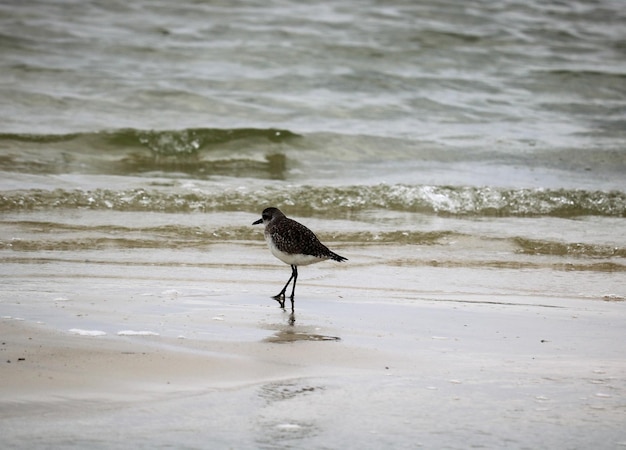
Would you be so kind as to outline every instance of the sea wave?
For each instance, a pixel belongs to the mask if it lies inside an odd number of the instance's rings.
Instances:
[[[0,211],[58,209],[56,208],[131,211],[148,211],[174,213],[219,211],[257,211],[260,205],[288,206],[292,212],[302,215],[324,212],[329,217],[347,217],[352,213],[367,210],[383,209],[449,216],[519,217],[530,216],[570,217],[589,216],[626,217],[626,193],[619,191],[593,191],[557,189],[511,189],[488,187],[413,185],[394,185],[380,184],[327,187],[271,185],[255,190],[214,187],[214,191],[193,191],[163,188],[146,189],[142,188],[119,190],[98,189],[90,190],[43,190],[39,189],[4,192],[0,197]]]
[[[147,148],[159,154],[172,155],[183,155],[196,152],[211,146],[246,139],[259,139],[278,142],[297,137],[296,133],[286,130],[270,128],[235,128],[231,129],[211,128],[191,128],[178,130],[152,130],[130,129],[61,134],[0,133],[0,143],[15,142],[21,142],[42,144],[64,142],[90,143],[93,148],[114,147],[142,147]],[[89,150],[83,147],[84,152]]]
[[[40,134],[0,133],[0,171],[16,174],[74,174],[142,177],[157,176],[162,178],[210,180],[219,177],[290,181],[299,184],[337,184],[333,180],[342,179],[347,184],[371,184],[372,180],[409,184],[482,185],[489,183],[504,187],[579,188],[589,190],[623,190],[622,174],[626,169],[623,151],[613,148],[544,150],[534,148],[515,151],[499,149],[459,147],[407,140],[401,137],[381,137],[335,133],[316,133],[301,135],[288,129],[266,128],[189,128],[176,130],[156,130],[124,129],[66,134]]]
[[[76,173],[121,175],[140,174],[150,172],[173,173],[202,178],[214,175],[251,176],[262,178],[279,178],[285,169],[285,156],[274,150],[283,143],[297,139],[299,135],[289,130],[269,128],[190,128],[177,130],[152,130],[130,129],[63,134],[0,133],[0,148],[8,149],[0,158],[0,169],[10,172],[43,174]]]

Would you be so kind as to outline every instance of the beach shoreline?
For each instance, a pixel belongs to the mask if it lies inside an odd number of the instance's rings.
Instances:
[[[283,448],[354,442],[367,448],[388,443],[407,449],[412,441],[426,447],[466,448],[468,444],[520,448],[526,446],[544,447],[566,441],[569,449],[602,442],[600,449],[626,445],[623,423],[626,386],[626,360],[621,345],[626,313],[623,302],[535,295],[524,298],[505,294],[446,296],[420,292],[405,284],[405,290],[366,289],[353,281],[348,285],[325,275],[335,268],[327,267],[303,275],[294,318],[269,297],[258,294],[274,287],[252,274],[242,292],[227,293],[228,281],[207,277],[205,292],[188,280],[181,280],[177,291],[163,284],[158,295],[137,296],[146,280],[126,278],[120,288],[134,295],[92,289],[93,279],[68,277],[73,289],[73,298],[58,298],[34,310],[19,300],[10,308],[15,314],[0,318],[2,373],[0,425],[4,443],[13,448],[41,448],[42,439],[54,446],[69,447],[90,443],[99,448],[114,448],[139,442],[148,432],[160,432],[153,444],[177,443],[202,448],[202,439],[215,438],[218,446]],[[130,417],[143,417],[139,431],[124,421]],[[240,435],[224,434],[222,427],[242,426]],[[79,416],[82,426],[69,431],[60,431]],[[116,430],[114,437],[97,434],[102,427]],[[180,440],[179,427],[195,430]],[[219,419],[205,417],[208,404]],[[53,291],[52,281],[39,279]],[[544,430],[540,438],[529,429]],[[11,303],[4,294],[3,307]],[[48,321],[41,319],[48,307]]]

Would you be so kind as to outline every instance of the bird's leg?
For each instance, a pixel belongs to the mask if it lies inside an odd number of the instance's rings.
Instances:
[[[294,301],[295,289],[298,275],[297,266],[293,265],[292,266],[292,271],[293,281],[291,297],[292,311],[293,313],[295,309]]]
[[[284,309],[285,295],[286,290],[291,281],[294,277],[294,267],[296,266],[291,266],[292,268],[292,273],[289,279],[283,288],[280,292],[280,293],[273,297],[273,298],[279,302],[280,306],[280,307]],[[297,277],[297,273],[296,271],[296,275]],[[292,295],[293,297],[293,292]]]

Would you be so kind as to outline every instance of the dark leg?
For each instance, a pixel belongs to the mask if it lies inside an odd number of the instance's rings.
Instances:
[[[292,264],[292,269],[293,281],[291,297],[292,311],[293,313],[295,309],[294,300],[295,289],[298,275],[297,269],[297,266],[293,265]]]
[[[295,270],[295,266],[291,266],[292,268],[292,273],[288,281],[280,292],[280,293],[273,297],[273,298],[279,302],[280,306],[280,307],[284,309],[285,295],[286,290],[292,279],[294,279],[294,275],[295,273],[295,278],[297,278],[297,270]],[[292,292],[292,309],[293,307],[293,290]],[[294,291],[295,289],[295,279],[294,281]]]

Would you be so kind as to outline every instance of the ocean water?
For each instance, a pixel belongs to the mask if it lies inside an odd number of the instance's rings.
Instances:
[[[181,2],[55,1],[3,2],[0,6],[0,171],[0,212],[14,223],[37,211],[47,218],[72,210],[203,214],[209,229],[214,214],[240,211],[255,214],[272,204],[295,216],[346,220],[334,227],[337,239],[358,242],[376,235],[369,227],[384,229],[391,241],[403,243],[403,231],[419,231],[430,222],[441,232],[468,233],[477,238],[503,234],[526,253],[529,240],[538,251],[583,257],[587,254],[611,256],[610,267],[623,271],[626,240],[623,223],[626,214],[626,15],[620,1],[593,1],[353,2]],[[577,221],[581,230],[544,239],[532,234],[538,227],[572,231],[571,221]],[[230,223],[234,235],[243,239],[259,239],[245,230],[246,223]],[[99,228],[98,214],[83,226]],[[459,220],[482,220],[483,228]],[[17,249],[4,236],[4,248]]]

